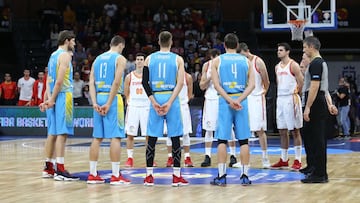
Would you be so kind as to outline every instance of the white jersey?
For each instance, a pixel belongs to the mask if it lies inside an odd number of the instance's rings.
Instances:
[[[290,60],[288,64],[284,67],[281,67],[280,63],[276,65],[275,70],[276,70],[277,84],[277,95],[279,96],[292,95],[297,92],[297,82],[295,77],[291,71],[291,65],[293,61],[294,60]]]
[[[186,77],[186,73],[184,79],[184,84],[179,94],[180,105],[181,104],[187,104],[189,100],[188,95],[188,87]]]
[[[205,93],[205,99],[218,99],[218,94],[216,90],[212,81],[210,79],[209,85]],[[207,63],[206,78],[211,78],[211,72],[212,60],[209,60]]]
[[[251,95],[255,96],[258,95],[262,95],[264,92],[264,88],[262,80],[259,69],[258,68],[256,65],[256,61],[258,58],[258,56],[255,56],[255,54],[251,62],[251,67],[252,67],[255,79],[255,87],[253,91],[252,90]]]
[[[32,97],[33,91],[33,86],[35,82],[35,79],[31,77],[30,76],[28,80],[23,79],[25,78],[23,77],[18,80],[18,86],[20,89],[20,91],[19,100],[28,101],[30,101]]]
[[[148,106],[150,105],[150,101],[147,96],[145,91],[142,85],[142,77],[139,77],[135,75],[134,71],[130,73],[129,97],[128,102],[129,107],[130,106]]]

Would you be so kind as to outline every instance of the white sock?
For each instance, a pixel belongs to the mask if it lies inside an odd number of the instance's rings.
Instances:
[[[241,165],[241,176],[243,174],[247,176],[248,176],[248,171],[250,166],[248,165]]]
[[[235,157],[235,151],[236,147],[235,146],[231,146],[229,147],[230,151],[230,155],[234,155]]]
[[[133,149],[127,149],[127,152],[128,158],[133,158]]]
[[[267,150],[262,150],[262,158],[264,159],[268,159],[268,155]]]
[[[218,166],[219,177],[222,177],[225,173],[226,175],[226,163],[219,163]]]
[[[146,174],[147,176],[152,175],[153,175],[153,167],[146,167]]]
[[[283,162],[289,161],[288,160],[288,149],[285,149],[281,148],[281,158]]]
[[[46,157],[45,162],[51,162],[51,158],[47,158]]]
[[[97,161],[90,161],[90,174],[91,174],[96,177],[97,175]]]
[[[173,167],[173,174],[178,177],[182,176],[181,175],[180,170],[182,168],[178,167]]]
[[[210,147],[206,147],[205,150],[205,155],[209,155],[207,156],[211,157],[211,148]]]
[[[56,163],[63,164],[64,164],[64,157],[56,157]]]
[[[120,168],[120,162],[111,162],[112,166],[112,173],[115,177],[119,177],[119,176],[120,170],[119,172]]]
[[[295,159],[299,161],[300,162],[301,162],[302,148],[302,146],[294,146],[295,154]]]
[[[168,158],[171,157],[172,157],[172,153],[168,153]]]
[[[52,157],[51,161],[53,164],[54,169],[56,170],[56,159],[53,159]]]
[[[190,153],[188,152],[186,153],[184,153],[184,159],[187,159],[185,158],[190,157]]]

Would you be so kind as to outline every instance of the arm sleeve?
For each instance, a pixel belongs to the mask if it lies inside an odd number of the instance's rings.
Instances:
[[[149,68],[146,66],[143,67],[143,71],[142,84],[144,89],[148,97],[152,95],[153,93],[149,84]]]

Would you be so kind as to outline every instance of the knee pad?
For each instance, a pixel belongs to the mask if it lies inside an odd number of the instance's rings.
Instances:
[[[228,141],[226,140],[222,140],[218,139],[218,145],[223,144],[227,145]]]
[[[213,131],[206,131],[205,134],[205,142],[213,142]]]
[[[190,138],[189,134],[185,134],[184,136],[183,134],[183,146],[190,146]]]
[[[248,139],[244,139],[246,140],[240,140],[238,141],[241,148],[242,145],[248,145]]]
[[[166,142],[167,147],[168,146],[172,146],[172,141],[170,137],[167,137]]]

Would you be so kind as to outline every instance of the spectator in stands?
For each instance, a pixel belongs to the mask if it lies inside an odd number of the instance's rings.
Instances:
[[[202,77],[201,71],[197,76],[196,80],[194,80],[193,85],[193,92],[194,98],[192,100],[192,104],[194,105],[203,106],[205,98],[204,96],[205,92],[204,90],[201,90],[200,85],[201,75]]]
[[[57,48],[58,44],[59,28],[57,24],[52,23],[51,25],[50,23],[50,48],[51,50],[55,50]]]
[[[38,78],[35,82],[33,86],[33,91],[31,103],[31,106],[38,106],[42,103],[44,102],[44,95],[46,91],[46,83],[44,79],[45,79],[44,74],[45,76],[44,71],[39,71],[38,74]]]
[[[18,80],[18,87],[19,97],[18,106],[29,106],[31,105],[31,101],[33,90],[33,86],[35,82],[35,79],[30,76],[30,69],[26,68],[25,68],[23,73],[24,75],[23,77]]]
[[[80,73],[78,72],[74,72],[73,89],[73,94],[74,106],[78,106],[85,105],[83,99],[84,101],[83,94],[83,89],[85,85],[84,81],[80,79]]]
[[[106,15],[112,18],[114,18],[118,9],[117,5],[111,1],[108,1],[104,6],[104,11]]]
[[[339,79],[339,87],[337,91],[338,103],[339,115],[338,113],[339,119],[339,121],[342,127],[343,131],[344,138],[346,139],[350,138],[350,121],[349,117],[350,103],[349,104],[350,99],[349,95],[350,91],[349,88],[349,84],[343,77]]]
[[[67,4],[64,11],[63,12],[63,21],[64,29],[71,29],[76,23],[76,14],[72,8],[71,8],[70,4]]]
[[[171,52],[175,53],[183,57],[184,57],[184,49],[181,45],[180,47],[180,41],[181,40],[177,39],[175,41],[174,39],[174,44],[171,49]]]
[[[89,82],[89,77],[91,69],[91,66],[88,59],[85,59],[83,62],[81,70],[81,77],[84,82],[87,83]]]
[[[4,77],[4,81],[0,84],[0,97],[2,101],[1,105],[16,105],[17,88],[16,83],[17,82],[12,81],[11,74],[9,73],[5,73]]]
[[[83,89],[83,99],[84,97],[87,101],[87,104],[85,105],[92,105],[92,102],[89,91],[89,85],[85,85]]]
[[[125,76],[134,70],[135,70],[135,62],[134,55],[130,53],[131,54],[128,54],[126,65],[124,72],[124,79],[125,77]]]
[[[213,48],[214,48],[218,49],[221,53],[225,53],[225,48],[223,43],[221,39],[220,38],[219,36],[216,40],[216,42],[213,46]]]
[[[78,40],[76,44],[76,49],[73,56],[73,60],[77,62],[77,64],[78,64],[82,63],[86,58],[87,60],[87,54],[84,47],[83,48],[82,42],[81,44]]]

